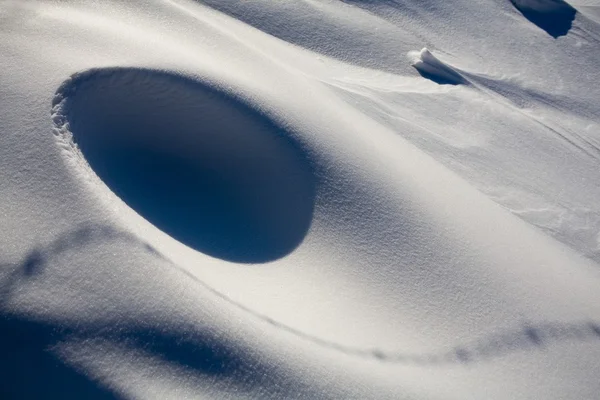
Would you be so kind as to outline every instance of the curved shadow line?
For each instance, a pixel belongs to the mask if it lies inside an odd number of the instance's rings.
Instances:
[[[461,364],[489,361],[514,352],[530,350],[541,350],[551,345],[561,342],[581,342],[600,339],[600,321],[582,321],[569,323],[553,321],[524,324],[521,328],[488,335],[465,344],[459,344],[447,350],[427,353],[413,353],[353,347],[320,338],[277,321],[234,300],[195,276],[168,258],[150,245],[131,233],[117,230],[108,225],[90,224],[65,233],[42,249],[38,247],[31,251],[0,286],[0,306],[4,303],[14,286],[22,279],[27,279],[42,273],[47,260],[51,257],[89,245],[100,239],[125,241],[141,247],[158,259],[166,262],[194,281],[204,289],[240,310],[274,327],[313,344],[349,355],[377,361],[406,365],[425,366]]]

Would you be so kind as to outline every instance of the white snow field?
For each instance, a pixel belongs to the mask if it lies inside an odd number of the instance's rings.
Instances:
[[[600,1],[513,0],[0,0],[0,399],[599,399],[600,395],[600,14]]]

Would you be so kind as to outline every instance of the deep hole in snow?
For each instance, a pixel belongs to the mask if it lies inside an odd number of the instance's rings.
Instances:
[[[58,96],[64,98],[60,111],[82,153],[91,167],[112,191],[140,215],[177,240],[205,254],[230,261],[245,263],[263,263],[283,257],[299,245],[309,229],[313,211],[316,183],[308,155],[289,132],[243,102],[195,80],[164,72],[128,69],[115,69],[83,74],[66,83],[59,89]]]
[[[566,35],[572,27],[572,23],[578,11],[563,0],[510,0],[514,7],[522,13],[524,17],[545,31],[550,35],[555,38]]]

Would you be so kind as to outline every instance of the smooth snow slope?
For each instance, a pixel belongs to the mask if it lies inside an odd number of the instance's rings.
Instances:
[[[354,0],[226,1],[148,0],[140,1],[0,1],[0,311],[0,397],[4,398],[499,399],[595,399],[600,388],[600,228],[599,131],[600,25],[584,12],[543,14],[552,1],[470,0]],[[555,32],[546,24],[554,18],[569,22],[568,31]]]

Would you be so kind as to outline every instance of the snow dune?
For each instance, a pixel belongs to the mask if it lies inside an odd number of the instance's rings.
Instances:
[[[600,347],[600,208],[596,202],[600,195],[600,87],[600,40],[598,24],[565,2],[492,0],[298,1],[230,1],[150,0],[139,1],[0,1],[0,348],[1,398],[482,399],[593,399],[597,396]]]

